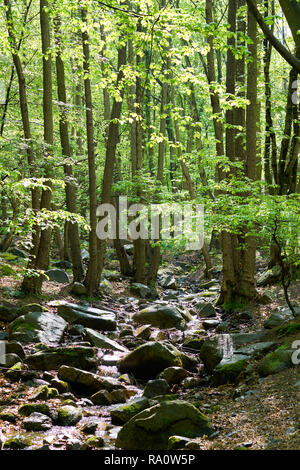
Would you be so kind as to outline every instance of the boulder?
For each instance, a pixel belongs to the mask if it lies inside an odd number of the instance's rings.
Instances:
[[[168,394],[169,390],[169,386],[167,381],[162,378],[161,378],[153,380],[149,380],[146,385],[143,394],[143,396],[149,398],[154,398],[154,397]]]
[[[172,275],[169,275],[165,274],[160,277],[158,282],[161,286],[162,287],[166,289],[177,289],[177,285],[176,280]]]
[[[18,317],[17,308],[16,308],[12,306],[0,305],[0,321],[9,323],[13,321]]]
[[[234,354],[234,355],[227,357],[220,362],[217,366],[212,376],[212,380],[215,385],[220,385],[230,383],[235,383],[238,379],[239,376],[242,372],[246,366],[249,357],[241,354]]]
[[[73,426],[77,424],[81,419],[82,418],[82,414],[81,410],[75,407],[70,405],[66,405],[59,408],[58,411],[57,424],[61,426]]]
[[[25,361],[30,368],[36,370],[58,370],[62,365],[71,366],[77,366],[86,369],[90,369],[95,366],[96,362],[95,350],[91,347],[78,346],[74,347],[63,347],[53,348],[27,356],[26,361]]]
[[[216,317],[216,311],[212,303],[208,302],[205,302],[201,301],[196,304],[195,307],[197,310],[198,315],[202,318],[203,317],[207,318]]]
[[[116,330],[116,325],[115,314],[106,310],[93,308],[91,307],[86,307],[82,305],[72,304],[66,302],[62,302],[58,307],[58,314],[63,318],[69,323],[74,324],[79,324],[89,328],[93,328],[97,330],[108,331],[112,331]]]
[[[87,290],[84,284],[78,282],[74,282],[72,286],[71,291],[72,294],[80,296],[81,295],[85,295],[87,294]]]
[[[151,288],[146,285],[139,283],[132,283],[130,286],[130,290],[132,294],[143,299],[151,298],[152,296],[152,292]]]
[[[5,449],[17,450],[24,449],[31,446],[31,441],[29,437],[21,435],[16,435],[9,438],[4,442],[3,447]]]
[[[92,394],[100,390],[104,390],[111,391],[125,387],[119,381],[111,377],[106,377],[84,371],[74,367],[65,366],[61,366],[58,371],[58,378],[70,384],[74,387],[85,390]]]
[[[31,312],[24,315],[22,315],[11,323],[8,328],[10,341],[15,340],[23,344],[43,342],[42,343],[50,345],[60,342],[67,327],[67,322],[59,316],[49,312]]]
[[[85,328],[83,332],[83,334],[84,338],[96,347],[98,348],[110,350],[114,351],[127,352],[128,352],[128,349],[123,346],[119,344],[115,341],[100,333],[94,330],[89,328]]]
[[[275,265],[272,269],[266,270],[259,278],[257,282],[257,286],[262,287],[273,284],[280,281],[281,277],[281,268],[279,265]]]
[[[24,419],[23,424],[23,428],[27,430],[28,431],[46,431],[52,428],[52,423],[51,419],[47,416],[43,414],[37,412],[33,412],[28,418]]]
[[[280,310],[277,310],[271,314],[269,318],[265,321],[263,326],[267,329],[271,329],[277,327],[281,325],[285,322],[288,321],[292,321],[294,318],[294,316],[290,309],[284,309]]]
[[[160,373],[158,377],[166,380],[166,381],[169,385],[178,384],[187,377],[191,375],[188,371],[181,367],[169,367]]]
[[[115,446],[125,450],[164,450],[168,448],[168,440],[170,436],[177,435],[193,438],[212,434],[212,428],[208,418],[190,403],[178,400],[168,401],[157,404],[137,414],[125,424],[118,434]]]
[[[52,269],[47,271],[46,270],[45,275],[48,277],[50,281],[64,284],[68,284],[70,281],[69,277],[65,270],[61,269]]]
[[[264,377],[275,374],[281,371],[289,368],[293,366],[292,361],[292,355],[294,351],[283,349],[277,349],[277,350],[266,355],[261,361],[258,366],[258,372],[260,376]]]
[[[126,404],[127,405],[122,405],[112,409],[110,413],[111,417],[112,424],[119,425],[123,425],[136,415],[145,409],[150,407],[153,403],[148,399],[144,397],[140,397],[134,399]]]
[[[121,373],[132,373],[139,378],[150,379],[155,378],[158,373],[162,372],[165,368],[173,366],[182,366],[182,361],[180,353],[174,346],[167,342],[148,342],[136,348],[118,362],[118,368]]]
[[[182,315],[179,310],[175,307],[171,307],[163,305],[157,304],[153,304],[152,306],[148,307],[133,315],[133,320],[138,323],[147,324],[157,327],[162,329],[175,327],[180,329],[184,322]]]

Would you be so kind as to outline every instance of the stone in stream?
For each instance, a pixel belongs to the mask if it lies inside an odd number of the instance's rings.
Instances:
[[[52,423],[51,419],[47,416],[43,414],[37,412],[33,412],[29,417],[24,420],[22,425],[25,430],[30,431],[46,431],[52,428]]]
[[[96,362],[95,350],[91,347],[78,346],[74,347],[63,347],[53,348],[30,355],[26,357],[26,362],[29,368],[37,370],[58,370],[62,365],[71,366],[77,366],[84,369],[90,369],[95,366]]]
[[[162,402],[144,410],[137,414],[126,423],[119,432],[116,441],[116,447],[126,450],[166,450],[168,446],[168,440],[170,436],[177,435],[193,438],[212,434],[212,429],[211,424],[207,417],[194,406],[187,402],[178,400]]]
[[[167,342],[148,342],[136,348],[119,361],[118,366],[120,373],[132,373],[139,378],[152,379],[156,377],[156,375],[168,367],[175,366],[182,366],[182,358],[180,353],[174,346]]]
[[[9,323],[16,319],[18,316],[18,312],[17,314],[18,309],[12,306],[0,305],[0,321]]]
[[[74,324],[79,324],[89,328],[91,328],[102,331],[112,331],[116,330],[116,321],[114,312],[75,304],[71,304],[67,302],[61,302],[58,306],[58,314],[63,318],[69,323]]]
[[[70,384],[74,387],[85,390],[92,394],[100,390],[105,390],[110,391],[122,388],[124,388],[124,385],[116,379],[110,377],[106,377],[84,371],[74,367],[61,366],[58,371],[58,378]]]
[[[69,277],[65,270],[61,269],[52,269],[47,271],[46,270],[45,274],[49,279],[49,281],[65,284],[68,284],[70,281]]]
[[[178,308],[158,304],[154,304],[150,306],[133,315],[133,320],[138,323],[147,324],[157,327],[162,329],[175,327],[176,328],[180,328],[184,325],[184,320],[182,315]]]
[[[148,398],[154,398],[154,397],[168,394],[169,390],[169,386],[167,381],[162,378],[161,378],[153,380],[149,380],[146,385],[144,390],[143,395],[144,396]]]
[[[85,339],[92,343],[95,347],[108,350],[124,352],[128,352],[128,349],[123,346],[119,344],[115,341],[100,333],[94,330],[89,328],[85,328],[83,331],[84,340]]]
[[[23,344],[34,343],[39,343],[39,342],[50,345],[60,342],[67,327],[67,322],[59,316],[49,312],[31,312],[24,315],[22,315],[11,323],[8,328],[9,336],[9,341],[16,340]]]

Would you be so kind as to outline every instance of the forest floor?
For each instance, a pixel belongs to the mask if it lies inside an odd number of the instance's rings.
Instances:
[[[300,366],[287,369],[276,374],[261,378],[254,376],[243,378],[237,383],[213,386],[208,379],[201,363],[198,372],[194,376],[196,380],[194,386],[185,387],[180,385],[175,385],[172,391],[179,395],[181,399],[200,404],[200,408],[213,422],[214,434],[209,438],[205,437],[194,439],[199,445],[199,449],[208,450],[228,449],[273,450],[300,450],[300,387],[295,385],[300,381]],[[44,282],[43,295],[39,297],[23,297],[19,295],[20,282],[13,276],[5,276],[0,279],[0,301],[17,307],[36,302],[46,306],[49,311],[57,312],[52,301],[63,300],[78,304],[78,298],[70,295],[70,287],[52,282]],[[198,292],[202,281],[202,267],[197,258],[188,259],[185,255],[174,260],[170,259],[161,271],[174,274],[178,283],[180,293],[188,294]],[[238,328],[240,332],[254,332],[263,328],[263,323],[276,308],[284,307],[285,303],[281,287],[277,284],[259,289],[261,294],[266,290],[273,293],[272,300],[268,305],[256,304],[251,305],[246,309],[254,316],[250,322],[241,323]],[[130,293],[128,280],[120,278],[111,282],[112,289],[106,291],[101,300],[101,305],[109,307],[120,314],[121,319],[128,312],[138,311],[139,303]],[[9,382],[0,371],[0,412],[4,410],[17,415],[19,406],[27,402],[34,388],[24,386],[23,382]],[[85,413],[87,417],[96,415],[102,418],[102,434],[104,438],[110,432],[110,442],[107,447],[113,446],[114,438],[119,428],[111,426],[109,422],[109,409],[96,407],[93,411],[87,407]],[[5,438],[22,433],[22,420],[12,423],[0,421],[0,432]],[[292,283],[289,296],[300,305],[300,279]],[[65,441],[71,435],[58,432],[55,447],[64,448]],[[183,337],[169,334],[165,330],[164,335],[175,342],[178,337],[178,348]],[[189,267],[177,271],[178,262],[183,266],[186,262]],[[0,322],[0,331],[5,331],[7,326],[4,322]],[[87,299],[91,305],[97,305],[98,299]],[[116,269],[116,262],[111,262],[107,269]],[[78,438],[78,430],[73,430],[72,437]],[[294,335],[294,339],[300,339],[300,333]],[[262,271],[263,261],[257,268]],[[17,272],[19,266],[11,264]],[[128,302],[124,311],[124,298]],[[57,400],[53,400],[53,407],[57,406]],[[209,336],[216,333],[209,331]],[[116,374],[112,367],[112,375]],[[220,281],[220,275],[215,277]],[[158,292],[162,296],[163,290]]]

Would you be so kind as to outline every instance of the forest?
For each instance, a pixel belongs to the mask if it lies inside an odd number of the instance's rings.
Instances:
[[[122,463],[127,451],[186,452],[189,465],[203,450],[300,450],[300,173],[298,165],[300,144],[300,0],[4,0],[0,2],[0,344],[0,450],[94,450],[104,456],[113,450]]]

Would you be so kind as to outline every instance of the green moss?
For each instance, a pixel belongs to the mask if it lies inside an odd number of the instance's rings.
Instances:
[[[291,324],[284,326],[283,325],[280,329],[279,327],[278,333],[280,336],[291,335],[300,331],[300,323],[293,323],[295,324]]]
[[[32,413],[36,412],[49,416],[51,414],[49,406],[46,404],[41,404],[34,403],[30,404],[25,404],[21,406],[18,410],[19,414],[26,417],[30,416]]]
[[[9,449],[17,450],[20,449],[24,449],[25,447],[29,447],[31,444],[31,440],[27,437],[20,435],[16,436],[14,436],[10,438],[5,441],[3,447]]]

